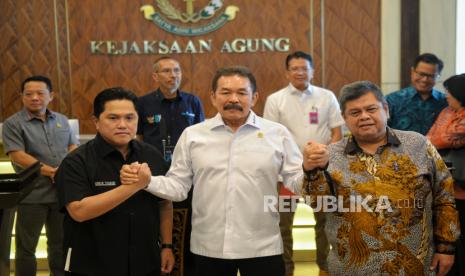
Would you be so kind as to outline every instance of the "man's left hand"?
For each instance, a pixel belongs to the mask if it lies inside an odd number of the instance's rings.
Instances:
[[[308,171],[318,168],[325,168],[329,161],[329,153],[326,145],[313,142],[308,142],[304,149],[303,156],[303,165],[304,169]]]
[[[162,248],[161,251],[161,272],[164,273],[170,273],[172,270],[174,266],[175,261],[174,258],[173,250],[170,248]]]
[[[439,265],[437,276],[442,276],[447,274],[451,268],[454,262],[454,255],[449,255],[445,254],[435,253],[433,257],[433,260],[431,264],[430,269],[431,271],[435,271]]]
[[[141,188],[145,188],[150,182],[151,176],[151,171],[147,163],[138,164],[140,163],[136,162],[129,165],[123,165],[120,171],[120,180],[122,185],[130,185],[135,184],[141,186]]]

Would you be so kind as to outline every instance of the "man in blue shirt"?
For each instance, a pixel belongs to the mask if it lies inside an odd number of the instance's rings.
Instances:
[[[428,132],[439,114],[448,104],[443,93],[433,88],[443,68],[443,63],[435,54],[425,53],[416,58],[414,65],[411,69],[411,86],[405,88],[387,95],[386,99],[388,103],[390,117],[388,123],[389,126],[395,129],[416,131],[424,135]]]
[[[153,67],[154,71],[152,75],[154,80],[160,87],[156,90],[151,92],[139,98],[138,105],[138,111],[139,121],[137,135],[139,140],[141,140],[157,147],[169,165],[174,147],[184,129],[189,126],[201,122],[205,120],[203,109],[200,100],[197,96],[179,90],[182,78],[182,73],[179,62],[173,58],[166,56],[156,60]],[[176,259],[175,270],[181,275],[191,275],[193,259],[189,250],[191,221],[190,216],[191,209],[192,193],[189,193],[188,199],[184,201],[174,203],[174,231],[173,235]],[[179,259],[184,260],[182,266]],[[183,256],[177,255],[183,251]]]
[[[152,76],[155,82],[159,84],[159,88],[141,97],[138,104],[139,122],[139,127],[137,133],[139,139],[155,146],[164,154],[165,158],[168,162],[171,160],[170,149],[174,147],[182,132],[186,127],[195,124],[204,120],[204,112],[199,98],[194,95],[180,91],[179,88],[182,78],[182,72],[178,61],[170,57],[162,57],[155,62],[153,67],[154,69]]]

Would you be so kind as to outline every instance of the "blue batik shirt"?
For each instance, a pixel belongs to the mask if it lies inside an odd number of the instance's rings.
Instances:
[[[432,96],[425,100],[422,99],[420,94],[411,86],[392,93],[386,96],[389,107],[390,118],[388,121],[388,125],[392,128],[402,130],[408,130],[417,132],[425,135],[429,130],[435,121],[440,112],[447,106],[447,102],[444,93],[434,89],[432,91]]]

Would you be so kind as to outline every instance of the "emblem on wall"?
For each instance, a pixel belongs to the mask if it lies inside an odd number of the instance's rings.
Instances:
[[[178,35],[187,36],[194,36],[206,34],[214,31],[220,28],[228,22],[234,20],[239,8],[232,5],[226,6],[223,10],[224,0],[210,0],[207,5],[198,11],[194,11],[194,4],[195,0],[181,0],[186,2],[185,11],[178,10],[169,0],[155,0],[158,9],[151,5],[143,5],[140,9],[146,19],[151,21],[164,30]],[[176,24],[176,21],[180,21],[180,25]],[[201,24],[205,20],[206,24]],[[191,24],[197,24],[194,26]]]

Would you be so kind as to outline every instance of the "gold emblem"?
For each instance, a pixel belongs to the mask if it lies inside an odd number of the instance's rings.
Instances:
[[[230,5],[226,7],[224,12],[220,16],[216,17],[213,21],[203,26],[191,27],[179,26],[167,21],[165,18],[172,20],[177,20],[183,23],[194,23],[214,17],[216,12],[221,9],[222,9],[224,0],[210,0],[207,5],[198,11],[194,11],[194,4],[195,0],[183,0],[186,4],[185,12],[179,10],[174,7],[169,0],[155,0],[156,3],[161,13],[157,12],[152,5],[144,5],[139,9],[143,12],[146,19],[152,21],[164,30],[180,35],[192,36],[205,34],[213,31],[223,26],[226,22],[234,19],[239,9],[237,6]]]

